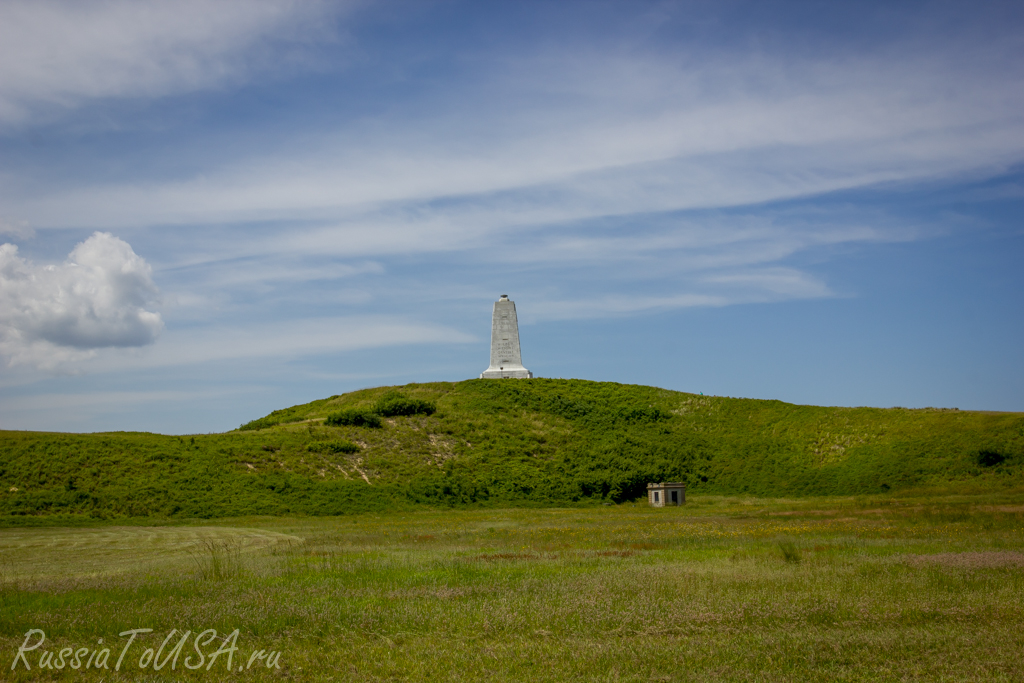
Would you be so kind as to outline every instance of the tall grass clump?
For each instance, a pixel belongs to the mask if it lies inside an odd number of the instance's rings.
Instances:
[[[198,577],[203,580],[221,581],[238,577],[242,573],[241,546],[238,542],[218,541],[205,539],[190,551],[190,555],[197,572]]]
[[[778,541],[778,547],[785,562],[789,564],[799,564],[802,559],[801,553],[793,541],[788,540]]]

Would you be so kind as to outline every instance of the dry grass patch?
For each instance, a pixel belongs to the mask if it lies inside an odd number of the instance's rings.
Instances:
[[[94,529],[84,528],[0,529],[0,557],[4,558],[5,574],[10,580],[27,579],[40,580],[63,577],[94,577],[172,569],[183,564],[194,564],[197,557],[219,554],[223,550],[239,557],[246,556],[277,546],[302,543],[299,537],[261,529],[220,527],[106,527]]]
[[[920,566],[929,565],[970,569],[981,569],[1011,567],[1024,567],[1024,553],[1013,551],[985,551],[981,552],[936,553],[938,554],[908,556],[906,560],[908,564]]]

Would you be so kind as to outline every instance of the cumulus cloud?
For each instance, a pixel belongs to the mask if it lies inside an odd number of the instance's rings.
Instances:
[[[95,354],[96,349],[107,347],[137,347],[153,343],[163,328],[162,316],[153,309],[160,294],[151,277],[152,268],[127,243],[108,233],[97,232],[73,249],[64,264],[38,266],[19,255],[17,246],[8,243],[0,245],[0,354],[7,356],[10,364],[30,364],[45,369],[54,369],[68,362],[83,359]]]

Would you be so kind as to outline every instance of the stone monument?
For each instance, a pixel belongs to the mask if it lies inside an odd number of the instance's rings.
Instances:
[[[506,295],[502,295],[493,307],[490,358],[490,366],[480,375],[480,379],[501,378],[532,378],[533,374],[522,365],[517,317],[515,305]]]

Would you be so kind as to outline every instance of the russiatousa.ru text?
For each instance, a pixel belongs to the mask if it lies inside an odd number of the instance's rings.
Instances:
[[[124,667],[156,670],[167,669],[174,670],[180,665],[189,670],[214,670],[241,671],[257,667],[280,669],[281,651],[252,650],[247,659],[238,647],[239,629],[220,636],[214,628],[199,632],[171,630],[158,647],[144,647],[135,641],[139,635],[152,633],[153,629],[137,628],[118,633],[123,640],[114,647],[106,647],[102,638],[92,647],[45,649],[46,635],[42,629],[29,629],[11,664],[12,671],[22,666],[26,669],[73,670],[101,669],[119,671]]]

